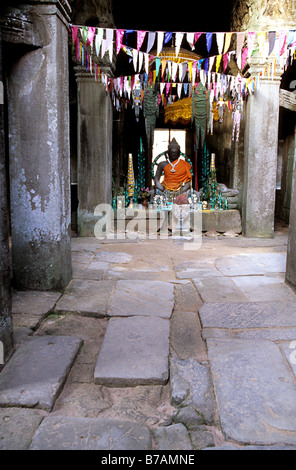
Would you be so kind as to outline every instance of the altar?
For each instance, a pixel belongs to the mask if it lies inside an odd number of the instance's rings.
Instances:
[[[127,236],[131,238],[135,238],[139,237],[146,238],[157,238],[158,234],[170,236],[176,228],[176,224],[173,219],[173,207],[171,210],[155,209],[145,209],[137,207],[128,207],[124,209],[114,211],[114,232],[116,235]],[[214,231],[222,234],[226,232],[230,232],[236,234],[240,234],[242,230],[241,217],[239,210],[235,209],[223,210],[201,210],[189,209],[188,213],[184,219],[184,235],[196,232],[203,232]]]

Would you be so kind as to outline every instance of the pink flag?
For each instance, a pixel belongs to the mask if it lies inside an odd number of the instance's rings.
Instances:
[[[76,40],[78,32],[78,27],[76,26],[72,26],[72,30],[73,44],[77,43],[76,42]]]
[[[146,33],[146,31],[137,31],[137,50],[139,51],[143,43]]]
[[[223,55],[223,71],[225,72],[228,62],[228,53],[227,53]]]
[[[86,46],[90,46],[88,45],[92,44],[96,31],[96,28],[94,27],[88,27],[87,37]]]
[[[204,33],[200,32],[197,32],[195,33],[194,34],[194,42],[195,44],[201,35],[202,34]]]
[[[248,55],[248,48],[246,47],[244,48],[243,48],[241,56],[241,68],[243,71]]]
[[[116,42],[117,46],[116,53],[118,56],[118,52],[119,53],[122,46],[122,41],[124,33],[124,30],[117,30],[116,33]]]
[[[284,51],[286,43],[287,35],[287,33],[285,32],[280,32],[279,41],[279,47],[280,55],[282,55]]]

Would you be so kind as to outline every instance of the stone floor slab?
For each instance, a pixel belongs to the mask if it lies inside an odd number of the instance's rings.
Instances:
[[[286,255],[281,253],[257,253],[255,254],[235,255],[218,258],[216,261],[216,267],[224,276],[233,276],[262,275],[273,272],[276,273],[285,272],[286,266]]]
[[[73,279],[66,288],[65,292],[56,305],[55,312],[59,314],[70,313],[78,313],[82,315],[87,315],[97,317],[106,315],[109,299],[114,287],[114,281],[103,280],[101,281],[83,279]]]
[[[221,427],[226,439],[232,439],[238,442],[257,445],[274,444],[296,444],[296,386],[291,373],[279,349],[274,343],[265,340],[213,339],[208,339],[207,344],[215,391],[219,407]]]
[[[292,291],[289,286],[284,283],[284,281],[276,276],[255,276],[240,276],[231,278],[234,283],[247,297],[249,301],[264,301],[275,300],[288,299],[296,301],[296,295]]]
[[[27,450],[29,447],[35,432],[41,422],[43,417],[38,410],[34,410],[21,408],[5,408],[0,408],[0,450]]]
[[[129,281],[119,280],[112,295],[108,311],[108,315],[113,316],[129,316],[133,315],[150,316],[157,316],[165,318],[169,318],[171,316],[174,304],[174,287],[172,283],[161,281],[143,281],[141,280]]]
[[[201,322],[204,328],[208,327],[241,329],[254,328],[289,327],[296,327],[296,306],[295,302],[274,301],[268,301],[266,302],[229,303],[208,303],[203,305],[199,311]]]
[[[97,418],[75,418],[67,417],[54,416],[45,418],[37,431],[30,447],[31,450],[132,450],[151,450],[151,437],[149,428],[144,425],[125,421]]]
[[[129,254],[124,252],[108,251],[100,251],[102,252],[97,252],[94,259],[105,263],[111,263],[122,264],[129,263],[132,259],[132,255]]]
[[[21,344],[9,362],[2,371],[0,375],[0,405],[9,406],[20,406],[35,407],[47,410],[51,410],[55,400],[60,392],[61,388],[80,349],[82,342],[80,338],[65,336],[37,336],[29,338]]]
[[[201,297],[204,302],[243,302],[249,300],[246,296],[234,283],[231,278],[221,277],[212,277],[214,278],[192,279]]]
[[[44,318],[53,310],[56,303],[62,294],[58,292],[23,291],[15,291],[12,295],[12,310],[14,327],[25,327],[33,329],[36,329]]]
[[[110,319],[100,352],[97,361],[94,374],[94,380],[96,384],[99,384],[118,387],[151,384],[165,384],[168,379],[169,338],[170,330],[169,320],[156,317],[146,317],[115,318]]]

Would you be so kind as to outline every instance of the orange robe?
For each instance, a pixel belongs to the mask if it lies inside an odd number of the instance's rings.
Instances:
[[[175,167],[175,172],[171,172],[172,167],[169,162],[163,169],[164,173],[164,185],[165,189],[175,191],[179,189],[183,183],[187,183],[187,182],[191,181],[192,177],[191,172],[191,166],[186,160],[180,159],[178,163]]]

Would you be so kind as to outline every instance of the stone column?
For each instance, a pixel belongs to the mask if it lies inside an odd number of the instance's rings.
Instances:
[[[286,281],[296,290],[296,146],[295,146],[293,174],[292,192],[290,205],[289,232],[288,240],[287,253],[286,279]],[[296,126],[295,128],[295,144],[296,142]]]
[[[98,218],[93,214],[96,206],[103,203],[112,204],[112,136],[113,110],[110,95],[106,93],[105,86],[101,83],[96,82],[93,76],[85,72],[78,66],[76,70],[77,76],[78,110],[78,164],[77,173],[78,195],[78,212],[77,216],[78,224],[78,236],[94,236],[94,226]]]
[[[4,92],[2,72],[2,48],[1,29],[0,31],[0,369],[9,357],[12,351],[13,345],[13,337],[11,309],[10,271],[10,261],[8,235],[8,212],[7,189],[7,180],[4,133]]]
[[[18,288],[45,290],[53,290],[64,289],[71,277],[70,214],[70,172],[68,70],[68,24],[70,8],[66,0],[50,0],[46,3],[31,0],[31,5],[24,8],[40,21],[43,37],[43,48],[20,50],[18,60],[13,61],[8,78],[8,99],[11,211],[12,249],[14,278]]]
[[[273,81],[262,78],[260,85],[253,95],[248,97],[246,116],[244,143],[245,147],[244,152],[244,186],[242,216],[243,232],[246,237],[272,237],[274,234],[274,223],[277,165],[278,133],[279,105],[279,89],[280,81],[277,77]]]

